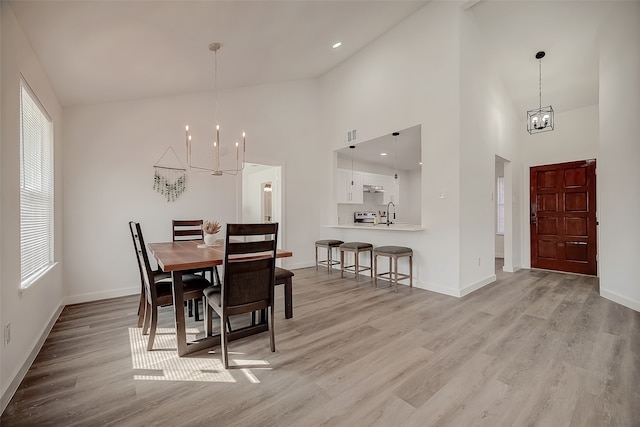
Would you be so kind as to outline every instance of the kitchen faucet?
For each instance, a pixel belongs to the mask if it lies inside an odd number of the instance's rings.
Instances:
[[[390,206],[393,206],[394,208],[393,217],[394,221],[396,218],[395,205],[394,203],[390,201],[387,205],[387,219],[386,223],[388,227],[390,225],[393,223],[390,216],[391,214],[390,210]]]

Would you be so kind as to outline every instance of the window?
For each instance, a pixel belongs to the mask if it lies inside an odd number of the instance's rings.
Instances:
[[[497,206],[497,212],[496,216],[497,218],[497,222],[496,233],[499,235],[504,235],[504,218],[505,214],[504,197],[504,177],[497,177],[497,187],[496,191],[497,197],[496,196]]]
[[[53,265],[53,150],[53,125],[50,118],[25,81],[21,79],[20,108],[20,234],[21,256],[21,288],[25,289]]]

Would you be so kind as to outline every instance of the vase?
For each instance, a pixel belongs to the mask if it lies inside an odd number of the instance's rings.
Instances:
[[[216,235],[214,234],[204,234],[204,243],[208,246],[215,246],[216,242]]]

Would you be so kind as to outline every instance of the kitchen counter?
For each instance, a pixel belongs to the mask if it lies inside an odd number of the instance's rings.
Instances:
[[[362,223],[360,224],[352,224],[330,225],[324,225],[323,227],[343,229],[361,229],[369,231],[406,231],[411,232],[420,231],[424,231],[425,229],[419,225],[402,223],[396,223],[389,225],[383,224],[379,224],[375,225],[371,223]]]

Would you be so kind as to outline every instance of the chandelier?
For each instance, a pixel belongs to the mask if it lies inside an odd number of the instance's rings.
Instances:
[[[189,129],[189,125],[185,125],[186,139],[187,163],[190,169],[205,171],[209,171],[213,176],[220,176],[224,174],[237,175],[239,171],[244,170],[245,158],[245,132],[242,133],[242,147],[238,141],[235,142],[235,169],[221,169],[220,166],[221,155],[220,148],[221,143],[220,138],[220,126],[217,122],[217,100],[218,96],[217,73],[217,53],[221,46],[221,43],[213,43],[209,45],[209,50],[214,52],[214,122],[216,122],[216,129],[215,138],[213,142],[213,162],[216,168],[211,168],[194,165],[192,161],[192,137]]]
[[[541,60],[545,55],[544,51],[537,52],[535,57],[539,60],[539,106],[538,108],[527,111],[527,131],[531,134],[554,130],[554,112],[551,105],[542,108],[541,95]]]

